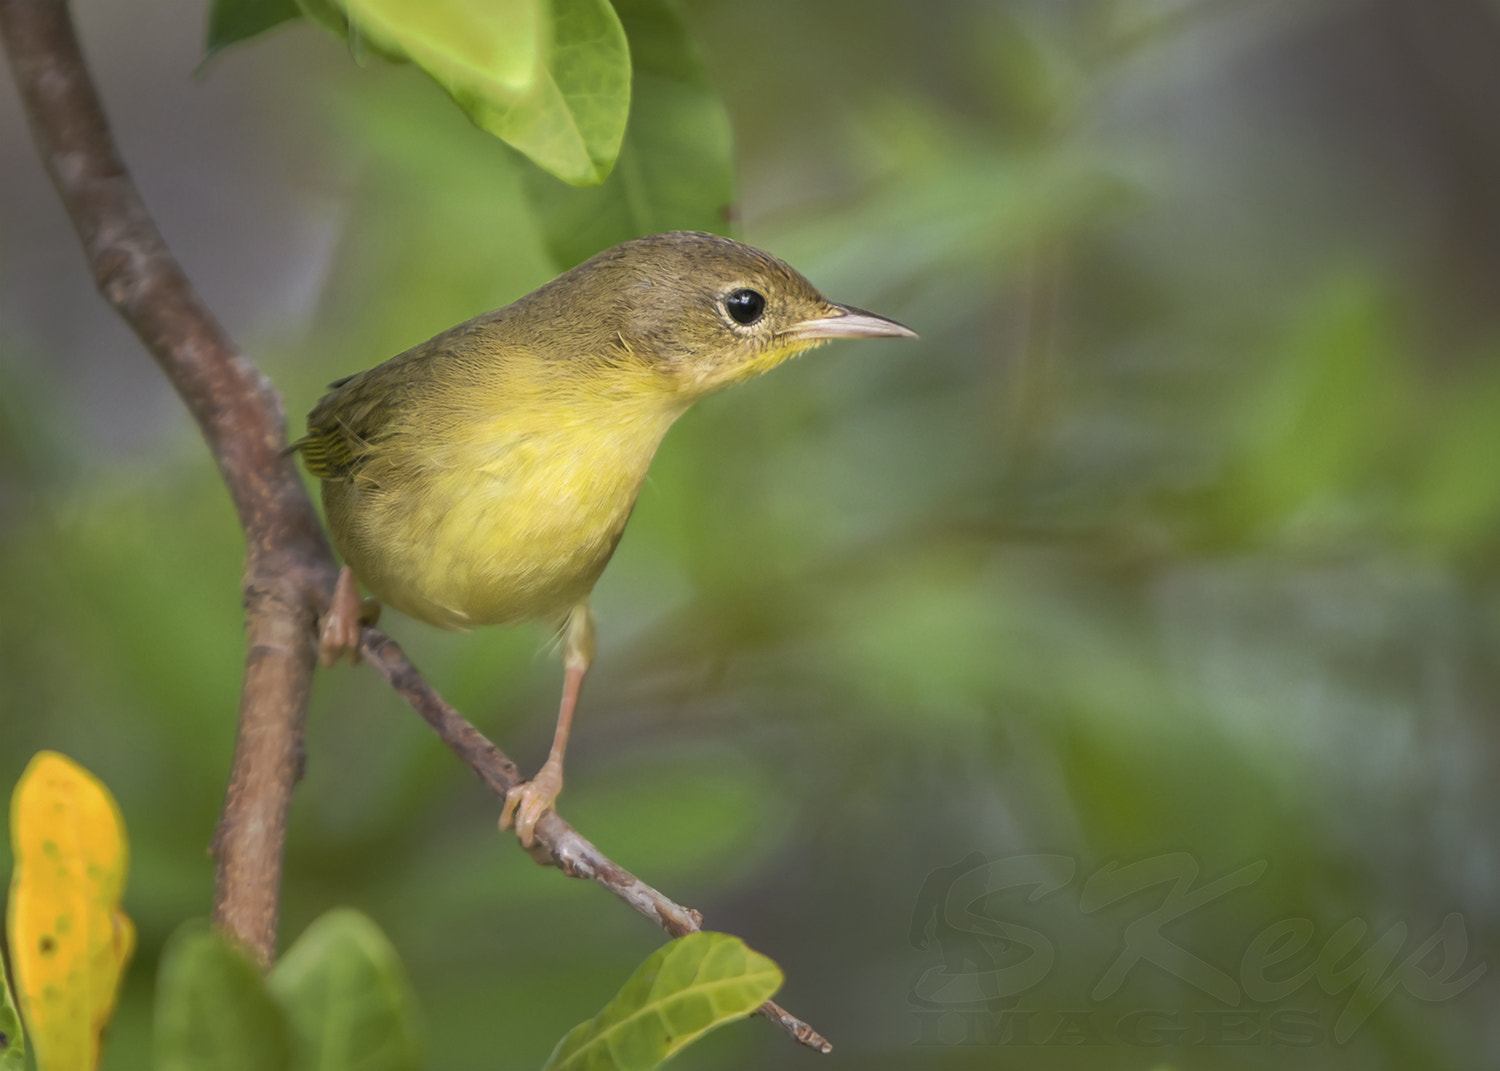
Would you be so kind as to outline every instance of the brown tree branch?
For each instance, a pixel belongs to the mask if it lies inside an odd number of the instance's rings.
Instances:
[[[137,335],[196,419],[235,505],[247,542],[244,582],[248,655],[239,708],[238,734],[226,800],[214,842],[216,865],[214,921],[266,966],[274,959],[287,808],[301,769],[303,728],[316,651],[316,622],[333,588],[335,564],[315,512],[285,448],[285,422],[279,393],[223,332],[169,252],[112,141],[64,0],[0,0],[0,32],[21,96],[37,151],[77,231],[99,290]],[[395,643],[375,629],[365,629],[360,650],[500,800],[521,777],[514,763],[435,693]],[[533,857],[605,887],[675,937],[700,929],[701,914],[674,902],[612,862],[554,812],[539,821]],[[817,1032],[770,1001],[758,1011],[805,1045],[826,1052],[832,1048]]]
[[[371,626],[361,631],[360,653],[411,706],[502,803],[509,789],[523,779],[514,763],[447,702],[423,678],[395,641]],[[610,860],[559,815],[551,810],[537,822],[533,859],[546,865],[555,865],[569,876],[592,880],[676,938],[702,929],[702,916],[697,910],[678,904]],[[823,1053],[831,1052],[832,1045],[813,1028],[772,1001],[765,1002],[756,1012],[776,1024],[800,1043]]]
[[[291,793],[300,771],[303,723],[315,656],[313,622],[334,574],[333,560],[312,506],[289,459],[283,457],[284,423],[279,396],[257,368],[241,355],[211,315],[169,252],[112,142],[104,114],[63,0],[0,0],[0,31],[39,155],[77,231],[98,288],[140,339],[197,421],[237,510],[247,543],[244,591],[248,646],[233,767],[214,845],[216,864],[215,921],[265,965],[274,957],[284,836]]]

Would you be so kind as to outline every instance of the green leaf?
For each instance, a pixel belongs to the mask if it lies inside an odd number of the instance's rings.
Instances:
[[[334,0],[361,34],[375,43],[411,59],[456,97],[462,93],[510,99],[529,90],[536,82],[541,38],[541,0],[425,0],[421,4],[405,0]]]
[[[630,50],[621,22],[608,0],[432,0],[423,4],[403,0],[334,0],[348,18],[350,41],[361,40],[383,54],[408,57],[442,85],[476,125],[512,145],[550,173],[572,184],[598,184],[607,177],[619,153],[630,105]],[[309,10],[329,0],[302,0]]]
[[[301,17],[303,13],[295,0],[214,0],[210,11],[206,47],[207,56],[211,57],[224,48],[260,34],[284,22]]]
[[[270,991],[285,1013],[290,1024],[296,1067],[317,1071],[403,1071],[420,1067],[422,1059],[417,1036],[415,1003],[396,952],[372,920],[353,909],[334,909],[314,921],[273,969],[268,980]]]
[[[783,981],[781,970],[770,959],[748,948],[740,939],[723,933],[701,932],[672,941],[651,955],[596,1017],[574,1028],[559,1042],[543,1071],[649,1071],[704,1034],[727,1022],[747,1016],[776,991]]]
[[[508,142],[546,170],[571,184],[588,185],[600,183],[608,176],[619,154],[630,106],[630,53],[624,30],[609,0],[550,0],[550,31],[544,39],[541,68],[530,92],[514,101],[488,100],[455,94],[455,98],[477,125]]]
[[[527,172],[528,193],[542,220],[545,242],[562,267],[572,266],[596,252],[632,237],[674,229],[726,232],[735,190],[729,113],[711,83],[704,63],[672,0],[617,0],[615,5],[629,41],[632,72],[630,119],[616,165],[608,179],[598,188],[572,189],[542,174]]]
[[[349,34],[348,18],[334,0],[295,0],[303,15],[342,38],[347,38]]]
[[[0,957],[0,1071],[25,1071],[26,1063],[25,1037],[22,1025],[7,978],[4,961]]]
[[[291,1065],[285,1017],[272,1000],[256,967],[242,952],[200,920],[181,926],[168,942],[162,956],[156,1000],[154,1032],[156,1067],[164,1071],[278,1071]]]

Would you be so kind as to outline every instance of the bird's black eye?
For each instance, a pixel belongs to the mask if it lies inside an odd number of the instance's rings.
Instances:
[[[737,323],[744,326],[752,325],[763,315],[766,302],[762,294],[752,289],[742,288],[732,292],[723,299],[723,306],[730,317]]]

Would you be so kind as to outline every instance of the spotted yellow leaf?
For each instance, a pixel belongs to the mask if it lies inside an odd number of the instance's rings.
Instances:
[[[126,877],[128,852],[124,825],[113,797],[93,775],[59,753],[41,751],[32,759],[16,788],[11,807],[11,840],[15,861],[7,922],[16,994],[39,1071],[85,1071],[98,1065],[101,1032],[111,1016],[123,971],[134,946],[134,927],[119,907]]]

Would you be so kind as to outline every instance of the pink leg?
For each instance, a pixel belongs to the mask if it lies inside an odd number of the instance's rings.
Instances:
[[[345,564],[339,575],[329,608],[322,620],[319,648],[320,661],[324,667],[332,667],[347,653],[354,664],[358,664],[361,618],[363,609],[354,575],[350,567]]]
[[[563,786],[563,763],[575,708],[593,652],[593,628],[592,617],[585,602],[575,609],[569,618],[565,640],[565,678],[553,744],[547,760],[532,780],[509,789],[500,820],[500,829],[515,827],[518,839],[523,847],[530,848],[534,844],[536,824],[547,811],[551,810]]]

